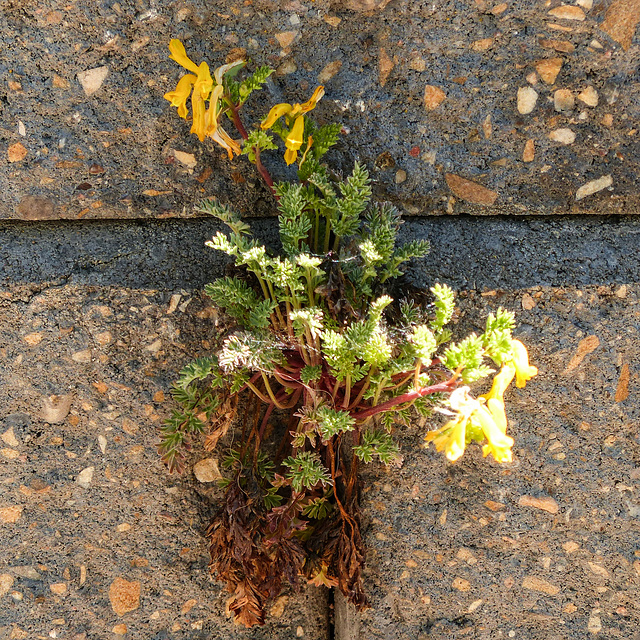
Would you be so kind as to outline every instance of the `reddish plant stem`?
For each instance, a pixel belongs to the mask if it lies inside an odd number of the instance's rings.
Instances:
[[[411,402],[419,398],[432,394],[442,392],[451,392],[457,385],[457,381],[453,378],[444,382],[417,390],[411,391],[388,400],[376,406],[357,412],[350,412],[352,417],[359,421],[382,412],[387,411],[395,406],[408,402]]]
[[[277,201],[279,200],[274,188],[274,183],[268,171],[261,162],[260,155],[260,150],[258,146],[254,146],[253,150],[255,154],[255,160],[256,168],[264,181]],[[233,104],[231,107],[231,114],[234,125],[243,139],[248,140],[248,134],[239,116],[239,108]]]

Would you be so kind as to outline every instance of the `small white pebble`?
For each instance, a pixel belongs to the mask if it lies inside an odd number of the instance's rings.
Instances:
[[[531,87],[523,87],[518,89],[517,96],[517,106],[518,112],[524,115],[531,113],[535,108],[538,97],[538,93]]]
[[[554,141],[559,142],[566,145],[572,144],[576,140],[576,135],[571,129],[567,128],[561,128],[553,131],[549,134],[549,138]]]

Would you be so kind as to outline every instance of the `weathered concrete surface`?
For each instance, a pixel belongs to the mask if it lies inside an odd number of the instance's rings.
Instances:
[[[432,252],[422,260],[412,262],[407,271],[408,281],[419,287],[428,287],[435,281],[446,282],[457,289],[525,288],[537,285],[552,286],[600,284],[640,281],[640,256],[638,252],[640,221],[636,216],[509,217],[460,217],[408,218],[401,228],[400,241],[423,237],[431,242]],[[223,226],[211,219],[170,221],[112,221],[28,223],[0,222],[0,283],[23,283],[45,281],[62,283],[128,286],[134,288],[194,289],[223,274],[227,262],[224,255],[205,247],[204,243]],[[274,249],[279,244],[276,220],[253,220],[252,227],[255,235]]]
[[[405,231],[415,237],[424,233],[435,243],[433,256],[411,269],[414,283],[430,283],[438,269],[462,290],[456,331],[478,330],[483,316],[501,306],[515,310],[521,335],[541,373],[523,390],[509,391],[508,409],[516,461],[505,467],[490,463],[473,447],[455,466],[420,445],[428,424],[396,431],[406,457],[401,469],[368,468],[364,474],[363,523],[368,548],[366,586],[373,608],[359,617],[336,601],[334,637],[338,640],[496,638],[548,639],[633,638],[640,623],[637,594],[640,587],[640,456],[638,388],[639,279],[634,219],[523,220],[494,218],[481,220],[446,218],[406,223]],[[200,293],[186,287],[181,277],[201,285],[222,270],[222,264],[199,259],[211,220],[132,224],[97,222],[89,224],[3,225],[6,255],[18,259],[3,272],[0,299],[0,475],[0,559],[0,586],[9,585],[1,597],[0,637],[105,637],[125,623],[130,638],[294,638],[301,628],[307,638],[327,638],[327,608],[312,590],[279,603],[264,630],[236,631],[224,615],[225,593],[206,576],[207,552],[201,536],[214,493],[191,477],[169,477],[155,455],[155,426],[171,410],[170,384],[182,364],[208,351],[216,336],[214,318]],[[119,617],[108,595],[117,577],[141,586],[140,605]],[[103,285],[116,279],[151,284],[171,275],[169,289],[137,289]],[[171,276],[177,265],[166,258],[178,249],[178,240],[191,248],[179,256],[187,271]],[[42,269],[59,248],[59,281],[47,284],[52,272]],[[43,405],[52,396],[71,398],[67,414],[63,400]],[[30,284],[5,284],[22,272]],[[267,237],[273,222],[257,224]],[[133,257],[132,246],[146,258]]]
[[[237,628],[225,615],[226,590],[208,576],[208,552],[203,535],[215,507],[216,489],[194,480],[190,466],[205,455],[201,451],[191,460],[185,476],[170,476],[156,454],[157,428],[172,409],[170,386],[179,369],[216,336],[215,325],[200,294],[94,286],[60,286],[36,283],[0,289],[0,563],[0,636],[1,640],[60,638],[79,640],[122,637],[153,640],[309,638],[313,640],[329,640],[326,595],[314,588],[299,595],[288,591],[273,607],[267,626],[249,631]]]
[[[348,131],[330,160],[348,171],[356,157],[372,169],[378,194],[398,202],[410,213],[635,213],[638,209],[640,90],[638,79],[640,52],[636,26],[640,16],[638,0],[616,0],[610,4],[585,0],[576,5],[518,0],[509,3],[403,0],[384,2],[304,0],[190,1],[1,0],[0,5],[1,60],[0,113],[0,217],[24,219],[191,216],[193,203],[204,195],[216,195],[248,214],[273,215],[272,201],[243,157],[230,165],[214,143],[200,144],[162,95],[173,88],[182,71],[168,57],[169,38],[180,37],[198,62],[222,63],[231,49],[244,48],[254,63],[275,65],[279,71],[268,92],[254,103],[257,117],[264,113],[265,101],[304,100],[321,80],[328,91],[316,113],[321,120],[341,120]],[[280,174],[282,162],[274,157],[271,166]],[[384,7],[366,13],[348,8]]]
[[[481,295],[471,291],[461,299],[461,317],[456,330],[479,329],[478,313],[484,315],[502,306],[516,311],[519,325],[517,333],[526,343],[540,374],[523,389],[512,389],[506,399],[511,434],[515,439],[513,464],[502,466],[483,460],[479,447],[472,448],[454,465],[432,449],[419,451],[422,440],[430,425],[416,425],[396,431],[406,455],[402,469],[369,468],[365,473],[363,498],[365,539],[368,547],[366,582],[373,607],[360,617],[338,617],[340,640],[418,640],[470,638],[483,640],[507,638],[581,640],[585,638],[636,639],[640,625],[640,608],[637,597],[640,587],[640,452],[638,386],[640,286],[620,283],[615,286],[541,288]]]

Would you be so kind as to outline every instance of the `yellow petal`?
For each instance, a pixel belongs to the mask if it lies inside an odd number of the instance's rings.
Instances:
[[[505,434],[496,423],[495,419],[486,407],[481,407],[471,416],[471,420],[477,423],[481,428],[487,440],[487,444],[483,448],[483,456],[491,454],[497,462],[511,462],[512,458],[511,448],[514,444],[514,440]]]
[[[454,427],[450,435],[450,437],[445,447],[446,457],[453,462],[462,456],[465,450],[466,428],[466,420],[459,420]]]
[[[210,103],[205,115],[205,135],[209,136],[215,131],[218,126],[218,122],[221,110],[219,109],[220,103],[220,99],[224,91],[224,87],[221,85],[217,85],[213,90],[210,97]]]
[[[301,113],[303,114],[315,108],[316,104],[324,95],[324,86],[318,86],[309,100],[301,105],[300,104]]]
[[[169,57],[185,68],[194,73],[198,74],[198,66],[187,56],[185,48],[181,41],[177,39],[172,39],[170,42],[169,47],[171,54]]]
[[[241,148],[239,144],[229,136],[227,132],[221,127],[219,126],[208,136],[212,139],[226,150],[227,150],[230,160],[233,160],[233,154],[239,155],[241,152]]]
[[[287,149],[285,152],[284,157],[286,164],[289,165],[293,164],[296,160],[297,156],[297,150]]]
[[[494,377],[491,389],[488,393],[481,396],[480,397],[487,400],[491,398],[502,399],[506,390],[513,379],[515,375],[516,371],[515,365],[510,362],[503,365],[499,373]]]
[[[464,453],[466,442],[466,431],[467,417],[463,415],[458,415],[457,417],[449,421],[438,430],[429,432],[425,437],[426,442],[433,441],[435,447],[438,452],[445,451],[446,456],[450,461],[454,462]]]
[[[292,151],[297,151],[301,146],[303,142],[304,126],[304,116],[299,116],[295,121],[285,141],[285,146]]]
[[[502,399],[492,398],[487,399],[487,407],[499,429],[506,435],[507,422],[504,403]]]
[[[201,141],[203,141],[205,136],[205,104],[200,94],[194,91],[192,98],[192,107],[193,117],[192,126],[190,132],[196,134]]]
[[[291,112],[293,107],[290,104],[282,103],[276,105],[272,107],[269,113],[265,119],[261,124],[261,129],[268,129],[281,117]]]
[[[198,68],[198,73],[197,80],[194,86],[194,93],[198,92],[203,99],[207,99],[213,86],[213,80],[210,74],[208,65],[206,62],[202,62]]]
[[[170,101],[172,106],[177,107],[179,116],[186,119],[187,113],[186,102],[197,77],[191,74],[187,74],[180,79],[175,90],[164,95],[164,98]]]
[[[215,83],[218,85],[222,85],[224,76],[231,71],[242,67],[246,64],[246,60],[237,60],[237,61],[223,65],[217,68],[214,72]]]
[[[513,352],[513,359],[512,361],[516,370],[516,385],[519,389],[525,387],[526,382],[538,373],[538,369],[534,366],[529,365],[528,354],[524,344],[517,340],[512,340],[511,344]]]

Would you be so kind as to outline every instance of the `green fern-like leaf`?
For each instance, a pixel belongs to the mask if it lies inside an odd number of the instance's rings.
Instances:
[[[253,91],[260,90],[271,74],[275,71],[268,66],[262,66],[257,69],[250,77],[246,79],[239,85],[238,92],[239,98],[238,102],[242,105],[246,101]]]

